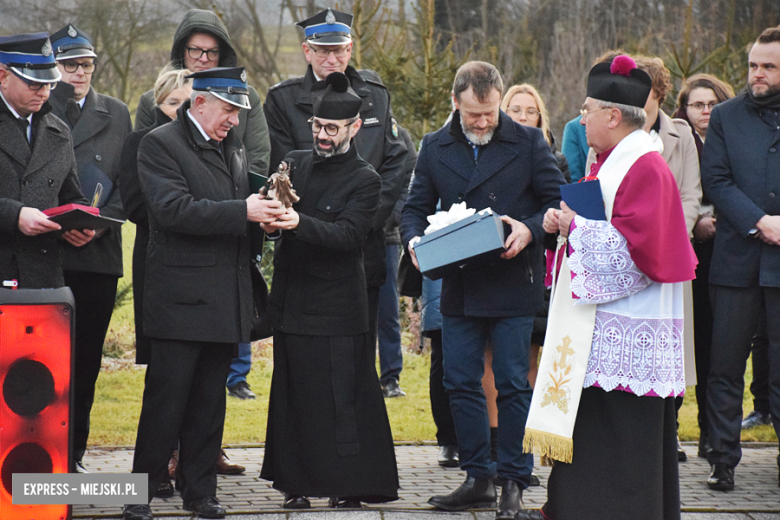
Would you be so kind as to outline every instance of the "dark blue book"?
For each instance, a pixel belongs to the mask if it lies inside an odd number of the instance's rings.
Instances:
[[[579,215],[585,218],[593,220],[606,220],[605,208],[599,179],[592,181],[561,185],[560,188],[562,199],[569,207]]]

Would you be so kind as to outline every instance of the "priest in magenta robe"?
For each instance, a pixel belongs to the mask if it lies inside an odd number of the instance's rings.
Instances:
[[[576,213],[565,202],[545,215],[544,226],[546,233],[558,232],[569,241],[554,295],[544,352],[525,434],[527,449],[534,449],[557,461],[548,480],[548,502],[541,511],[522,511],[516,519],[568,520],[627,518],[634,520],[680,520],[680,502],[674,398],[685,391],[683,348],[683,282],[693,279],[696,259],[691,247],[676,181],[649,135],[642,130],[646,117],[643,107],[651,88],[651,78],[627,56],[617,56],[612,62],[595,65],[589,75],[587,96],[582,112],[588,143],[598,155],[585,181],[599,179],[607,220],[595,220]]]

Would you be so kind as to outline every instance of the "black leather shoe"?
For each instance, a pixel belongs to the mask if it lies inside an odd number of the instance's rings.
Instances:
[[[707,486],[711,489],[723,491],[734,490],[734,468],[722,463],[717,463],[712,465],[712,470],[707,482]]]
[[[283,509],[310,509],[311,505],[309,499],[305,496],[289,494],[285,493],[285,500],[283,504]]]
[[[186,511],[195,512],[200,518],[219,519],[223,518],[227,515],[225,510],[214,496],[205,496],[200,498],[183,504],[183,509]]]
[[[154,494],[154,497],[161,498],[167,498],[173,496],[174,492],[173,484],[169,478],[163,480]]]
[[[400,387],[398,380],[392,378],[382,389],[384,398],[393,398],[406,396],[406,394]]]
[[[496,490],[491,478],[479,479],[468,477],[464,483],[460,485],[457,489],[448,495],[431,497],[428,501],[429,504],[439,509],[450,511],[460,511],[468,509],[490,509],[496,507]]]
[[[439,451],[437,460],[440,467],[455,468],[459,467],[459,454],[457,445],[448,445],[444,446],[439,446]]]
[[[244,381],[240,381],[228,389],[229,396],[239,398],[237,399],[245,400],[256,399],[256,394],[251,391],[249,385]]]
[[[522,490],[516,481],[506,480],[503,485],[500,499],[496,515],[496,520],[512,520],[515,516],[522,508]]]
[[[153,520],[153,515],[150,506],[147,504],[139,504],[131,505],[129,504],[124,506],[122,516],[124,520]]]
[[[514,520],[546,520],[540,510],[524,510],[526,509],[520,511],[515,515]]]
[[[360,501],[354,498],[344,497],[345,498],[335,497],[330,497],[328,506],[332,508],[349,509],[361,509],[362,505]]]

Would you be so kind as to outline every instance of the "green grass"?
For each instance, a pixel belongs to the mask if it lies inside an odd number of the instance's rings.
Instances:
[[[134,354],[134,334],[132,298],[115,310],[104,349],[104,367],[98,379],[91,421],[90,445],[103,446],[134,446],[142,398],[145,370],[136,368],[132,361]],[[404,335],[405,352],[401,384],[407,397],[385,400],[395,440],[419,442],[435,440],[435,426],[432,419],[428,394],[428,381],[430,366],[430,355],[408,347],[417,344],[407,331]],[[271,377],[273,368],[271,340],[267,340],[253,345],[253,366],[247,380],[259,398],[245,402],[228,397],[227,414],[223,442],[229,444],[264,443]],[[699,432],[696,419],[697,409],[694,387],[689,387],[679,417],[679,432],[681,440],[688,441],[698,440]],[[135,228],[128,223],[123,230],[125,257],[125,278],[120,281],[120,287],[131,279],[130,261]],[[742,433],[742,441],[776,442],[777,438],[772,426],[763,426]],[[743,403],[745,415],[753,409],[752,397],[747,389],[752,379],[752,366],[749,361],[746,376],[746,389]],[[403,319],[404,324],[417,323],[414,319]]]

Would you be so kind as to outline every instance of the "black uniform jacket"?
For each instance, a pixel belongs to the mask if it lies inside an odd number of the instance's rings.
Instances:
[[[360,334],[368,331],[366,280],[362,263],[362,246],[371,227],[380,193],[381,180],[371,166],[359,156],[353,141],[346,153],[323,159],[311,151],[295,151],[286,156],[295,160],[297,167],[291,179],[301,200],[293,206],[300,216],[300,223],[295,230],[285,231],[275,247],[273,282],[268,307],[268,315],[275,329],[291,334],[341,336]]]
[[[402,190],[407,149],[397,130],[397,126],[390,104],[390,94],[374,71],[359,70],[349,66],[345,72],[354,90],[362,99],[360,111],[362,126],[354,140],[358,153],[380,175],[382,184],[380,201],[373,223],[374,232],[367,238],[365,265],[369,287],[380,287],[385,281],[385,249],[383,227],[393,210]],[[313,137],[308,121],[313,115],[311,89],[317,81],[310,65],[304,76],[287,80],[274,86],[269,90],[264,106],[271,142],[271,171],[275,170],[288,152],[295,150],[312,150]]]
[[[153,130],[142,139],[138,154],[138,172],[149,213],[150,236],[147,254],[144,293],[144,332],[149,337],[195,341],[233,343],[248,341],[253,311],[250,266],[250,232],[260,227],[248,224],[246,201],[249,190],[245,147],[232,129],[222,142],[223,156],[218,143],[207,142],[187,114],[189,100],[178,111],[177,120]]]
[[[71,130],[80,183],[84,190],[90,192],[84,194],[90,201],[94,194],[94,183],[88,182],[86,175],[103,174],[114,187],[108,194],[108,184],[103,186],[104,190],[99,206],[101,215],[119,219],[125,218],[120,195],[118,174],[121,151],[125,138],[132,130],[130,115],[127,106],[120,100],[98,93],[90,87],[78,122]],[[110,228],[83,247],[77,248],[66,242],[61,241],[63,271],[90,272],[123,276],[121,227]],[[50,99],[55,115],[69,124],[66,114],[67,100],[73,97],[73,86],[62,81],[52,93]]]
[[[33,236],[24,235],[18,228],[19,213],[23,207],[31,207],[43,210],[67,203],[87,203],[79,188],[71,136],[67,125],[51,113],[51,107],[47,102],[33,117],[33,147],[31,151],[24,135],[4,101],[0,99],[0,280],[17,279],[21,288],[45,288],[62,287],[63,281],[57,231]]]

